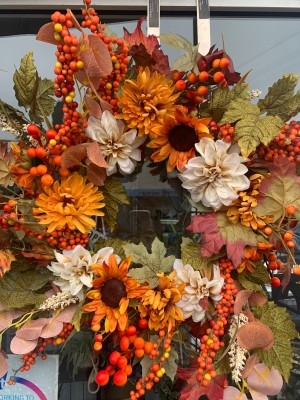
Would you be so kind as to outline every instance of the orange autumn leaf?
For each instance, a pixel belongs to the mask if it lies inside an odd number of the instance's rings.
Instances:
[[[2,278],[6,272],[10,270],[11,264],[12,261],[16,261],[15,257],[14,256],[11,252],[10,250],[0,250],[0,277]]]

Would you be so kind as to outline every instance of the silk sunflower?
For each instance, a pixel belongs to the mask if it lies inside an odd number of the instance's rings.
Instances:
[[[185,114],[181,108],[177,107],[174,112],[173,116],[165,115],[162,123],[156,123],[152,125],[150,137],[151,139],[147,146],[154,149],[159,148],[151,156],[154,162],[160,162],[168,158],[167,167],[167,171],[170,172],[176,167],[180,171],[182,170],[188,161],[195,156],[195,144],[199,142],[202,137],[212,137],[209,131],[208,125],[211,120],[211,118],[198,119],[190,115]]]
[[[154,123],[163,123],[163,117],[173,115],[175,108],[175,102],[179,96],[180,92],[174,94],[175,88],[172,81],[168,79],[163,75],[156,71],[152,73],[148,67],[144,69],[141,68],[135,80],[126,80],[122,88],[122,92],[117,96],[118,100],[118,105],[122,112],[115,117],[124,120],[127,124],[129,128],[134,128],[138,129],[138,135],[142,136],[149,133]]]
[[[47,225],[47,231],[50,233],[57,229],[63,229],[68,226],[72,231],[76,229],[83,233],[89,232],[92,228],[96,226],[96,222],[90,216],[103,216],[104,214],[100,209],[106,205],[100,201],[104,199],[103,195],[93,183],[86,183],[87,178],[80,175],[76,172],[68,177],[63,178],[61,182],[55,181],[53,185],[49,187],[45,186],[42,193],[38,197],[35,202],[38,207],[33,209],[35,217],[38,219],[40,224]]]
[[[92,322],[92,326],[97,326],[104,317],[105,319],[104,328],[106,332],[114,332],[117,328],[121,331],[125,330],[128,324],[128,318],[127,309],[129,305],[129,299],[141,298],[148,289],[148,286],[141,285],[133,278],[127,276],[131,260],[130,256],[124,260],[118,265],[117,255],[111,254],[108,259],[108,263],[96,264],[93,267],[94,273],[99,276],[93,280],[93,289],[87,293],[87,298],[92,299],[92,301],[83,306],[85,312],[94,312],[94,316]]]

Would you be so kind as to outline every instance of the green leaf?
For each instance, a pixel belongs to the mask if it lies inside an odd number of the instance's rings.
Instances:
[[[42,288],[49,280],[49,273],[41,273],[36,271],[22,272],[14,270],[7,273],[4,276],[0,281],[0,303],[5,310],[21,308],[30,305],[34,306],[42,303],[45,299],[45,295],[36,293],[36,291]]]
[[[30,108],[35,99],[38,87],[38,76],[36,68],[34,64],[33,54],[30,50],[21,60],[19,70],[16,70],[13,76],[15,96],[18,101],[19,106],[22,106],[26,109]]]
[[[196,63],[198,55],[198,45],[194,45],[187,39],[182,36],[172,33],[167,34],[161,34],[160,39],[167,45],[171,47],[181,49],[185,51],[185,54],[176,60],[175,61],[172,66],[172,69],[177,69],[183,71],[191,71],[196,67]]]
[[[211,258],[201,256],[200,251],[199,244],[195,243],[189,238],[184,237],[182,238],[181,251],[181,258],[184,265],[186,264],[190,264],[195,270],[201,270],[209,268],[211,268],[214,260],[212,256]],[[219,259],[219,254],[218,257]],[[217,258],[216,256],[215,259]]]
[[[261,143],[267,145],[278,133],[283,124],[282,120],[276,116],[260,116],[260,109],[255,105],[243,99],[238,99],[231,102],[228,109],[223,116],[223,117],[219,124],[235,123],[235,135],[241,150],[241,152],[244,157],[248,157],[250,153],[256,150],[257,146]]]
[[[165,362],[165,364],[164,366],[166,371],[166,375],[173,381],[175,377],[177,371],[178,365],[176,362],[177,359],[178,361],[178,354],[174,349],[173,347],[172,347],[168,357]]]
[[[298,335],[295,325],[292,321],[290,316],[285,308],[276,306],[273,302],[266,302],[263,306],[255,309],[254,312],[254,316],[269,327],[273,331],[274,337],[274,344],[272,348],[268,350],[259,349],[255,350],[262,362],[264,362],[268,368],[275,368],[282,374],[286,382],[288,382],[292,365],[292,349],[290,340],[294,338]]]
[[[117,222],[117,218],[119,209],[119,205],[124,204],[129,204],[128,198],[124,188],[122,184],[119,179],[109,178],[111,179],[106,179],[105,184],[102,189],[104,197],[105,206],[104,210],[105,214],[105,219],[109,226],[111,231],[113,231]]]
[[[252,273],[246,270],[243,270],[240,274],[239,272],[237,276],[240,283],[243,287],[243,288],[261,292],[264,292],[261,286],[261,285],[270,283],[270,277],[268,272],[266,268],[263,264],[257,264]]]
[[[85,302],[80,302],[78,305],[74,315],[71,321],[71,323],[74,327],[74,328],[78,333],[81,329],[81,320],[83,312],[83,303]]]
[[[158,281],[157,273],[169,273],[171,270],[176,257],[172,256],[165,257],[166,253],[166,249],[164,244],[157,238],[155,238],[152,244],[151,249],[151,253],[148,253],[147,249],[142,242],[137,245],[130,243],[123,246],[126,256],[132,256],[132,262],[142,266],[138,268],[130,268],[128,275],[135,278],[141,283],[148,282],[150,287],[153,288],[157,285]]]
[[[220,121],[223,115],[228,108],[231,101],[241,98],[242,99],[249,99],[249,85],[244,83],[237,83],[232,90],[228,87],[223,88],[219,87],[217,89],[213,90],[211,98],[209,102],[203,103],[203,107],[201,107],[201,116],[210,116],[216,122]]]
[[[54,92],[53,81],[46,78],[42,79],[38,76],[37,83],[37,89],[36,96],[30,104],[30,108],[29,115],[32,120],[38,123],[44,121],[43,115],[49,116],[53,112],[56,101],[50,96],[54,96]]]
[[[265,112],[269,115],[277,115],[284,121],[286,121],[300,112],[300,91],[294,95],[294,91],[299,79],[299,74],[286,74],[276,82],[270,87],[269,86],[268,92],[264,99],[260,99],[257,104],[261,111],[261,112]]]

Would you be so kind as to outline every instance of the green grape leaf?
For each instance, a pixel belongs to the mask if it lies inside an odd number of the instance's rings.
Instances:
[[[117,222],[117,218],[119,209],[119,205],[125,204],[129,204],[129,200],[126,193],[124,188],[120,180],[112,178],[105,179],[105,184],[101,189],[104,196],[105,208],[103,209],[105,214],[105,219],[109,226],[111,231],[113,231]]]
[[[275,218],[273,222],[280,220],[285,214],[285,210],[287,206],[293,204],[296,208],[296,212],[294,216],[298,221],[300,218],[300,177],[297,176],[295,163],[289,163],[286,159],[280,158],[276,162],[270,169],[271,174],[263,180],[259,188],[259,194],[257,198],[258,205],[252,209],[259,216],[271,215]]]
[[[38,87],[38,76],[36,68],[34,64],[33,54],[30,50],[21,60],[20,65],[20,69],[16,70],[13,76],[15,96],[18,101],[19,106],[22,106],[26,109],[30,108],[35,99]]]
[[[49,280],[49,273],[40,273],[36,271],[21,272],[14,270],[7,272],[0,281],[0,303],[3,307],[4,310],[16,309],[24,307],[29,305],[33,306],[41,304],[45,299],[45,295],[36,293],[36,291],[42,288]]]
[[[44,121],[43,115],[49,116],[53,112],[56,101],[50,96],[54,96],[54,89],[52,80],[46,78],[42,79],[39,76],[37,79],[37,85],[38,83],[37,89],[36,96],[33,100],[30,105],[29,115],[32,120],[38,123]]]
[[[248,157],[257,147],[261,143],[267,145],[278,133],[283,124],[282,120],[276,116],[261,116],[259,107],[243,99],[238,99],[231,102],[228,109],[224,114],[219,124],[235,123],[235,136],[241,149],[241,152],[244,157]]]
[[[204,257],[200,255],[200,248],[199,244],[195,243],[189,238],[183,237],[181,247],[181,258],[184,265],[189,264],[196,270],[203,270],[212,269],[213,263],[220,257],[220,253],[216,256],[208,257]]]
[[[158,279],[157,273],[169,273],[171,270],[175,260],[175,256],[169,256],[165,257],[166,253],[166,249],[164,244],[157,238],[155,238],[152,244],[151,249],[151,253],[149,253],[147,249],[143,243],[139,243],[138,245],[131,243],[129,243],[123,246],[126,256],[132,256],[132,261],[133,263],[141,265],[141,267],[133,268],[130,269],[128,275],[135,278],[141,283],[148,282],[150,287],[153,288],[157,286],[159,278]]]
[[[261,285],[270,283],[270,277],[268,272],[265,266],[261,263],[262,264],[257,264],[252,273],[246,270],[241,271],[243,272],[237,274],[238,280],[243,287],[243,288],[253,290],[257,292],[264,292],[261,286]]]
[[[249,85],[244,83],[237,83],[231,90],[228,86],[224,88],[219,87],[212,91],[212,95],[210,101],[202,104],[204,105],[201,108],[201,116],[210,116],[216,122],[220,121],[223,115],[228,108],[231,101],[241,98],[242,99],[249,99]]]
[[[236,267],[238,267],[244,255],[244,249],[246,245],[255,246],[257,245],[257,236],[251,228],[238,223],[237,224],[233,224],[229,221],[225,212],[217,212],[194,216],[190,228],[195,233],[203,233],[200,251],[202,256],[206,257],[210,257],[214,255],[218,255],[223,246],[226,246],[226,251],[228,256]]]
[[[288,121],[291,117],[296,115],[300,110],[300,92],[297,92],[294,96],[294,91],[299,79],[299,74],[286,74],[276,82],[270,87],[269,86],[268,92],[264,99],[260,99],[257,104],[261,111],[261,112],[265,112],[269,115],[277,115],[284,121]]]
[[[274,335],[274,343],[271,349],[267,350],[259,349],[255,350],[255,352],[263,363],[265,363],[267,367],[271,369],[273,367],[281,373],[286,382],[288,382],[292,365],[292,349],[290,340],[294,338],[298,335],[295,325],[292,321],[290,316],[285,308],[276,306],[274,302],[266,302],[263,306],[254,309],[254,316],[271,329]]]
[[[175,377],[177,371],[178,365],[175,361],[179,359],[178,354],[172,346],[172,348],[168,358],[166,359],[164,367],[165,367],[166,372],[165,372],[168,377],[173,381]]]

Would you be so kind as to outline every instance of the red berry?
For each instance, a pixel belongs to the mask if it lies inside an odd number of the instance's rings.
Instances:
[[[128,377],[127,379],[127,374],[122,370],[117,370],[113,377],[113,381],[116,386],[124,386],[126,384]]]
[[[116,351],[113,351],[109,356],[109,361],[112,365],[116,365],[118,361],[118,360],[121,356],[120,352]]]
[[[272,277],[271,280],[271,285],[276,288],[277,287],[281,286],[281,282],[279,278],[277,277]]]
[[[213,79],[215,83],[221,83],[224,79],[225,76],[224,75],[222,72],[219,71],[217,72],[213,75]]]
[[[147,329],[148,327],[148,320],[145,318],[143,318],[138,321],[138,325],[140,329]]]
[[[100,370],[97,374],[95,379],[96,383],[100,386],[106,386],[109,380],[109,373],[105,370]]]

